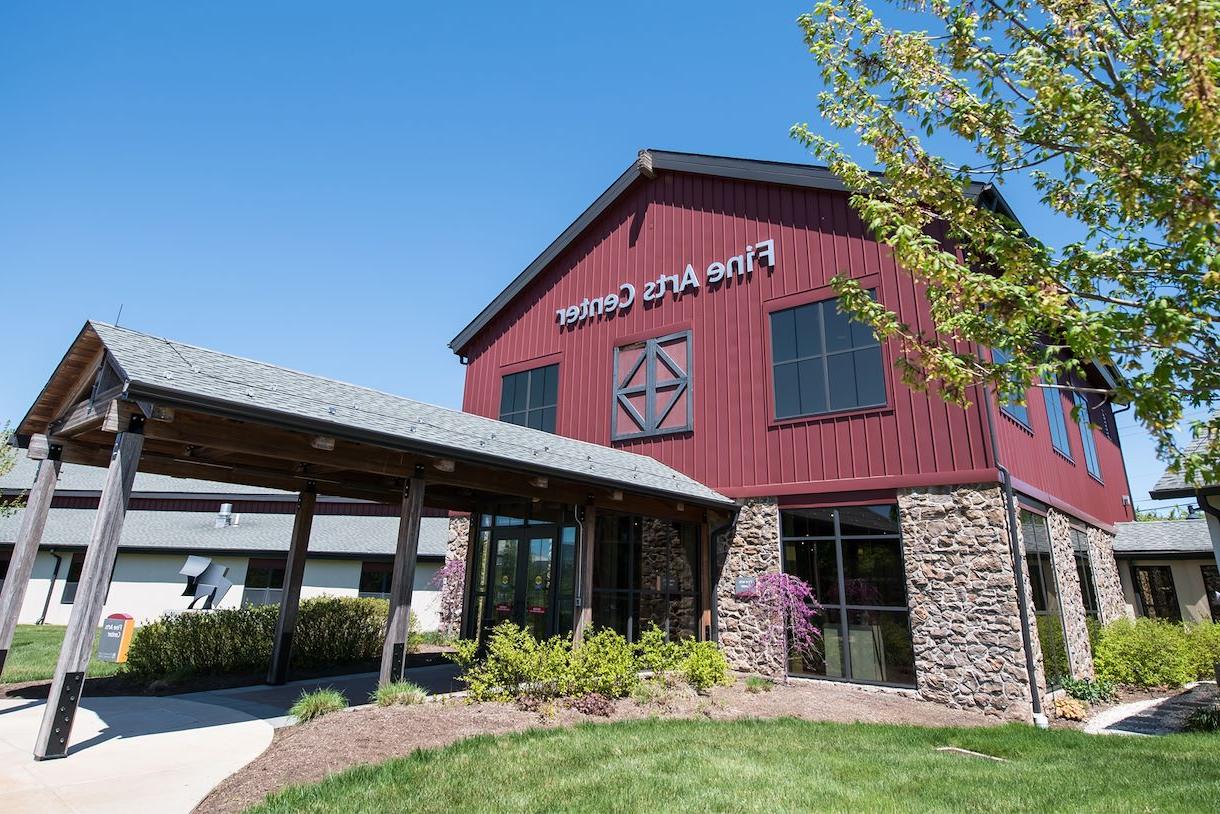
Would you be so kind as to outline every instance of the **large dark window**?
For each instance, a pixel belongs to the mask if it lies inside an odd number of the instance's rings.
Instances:
[[[1065,677],[1070,677],[1070,661],[1064,628],[1061,598],[1046,517],[1022,509],[1020,519],[1038,636],[1041,646],[1044,672],[1048,685],[1057,688]]]
[[[558,383],[558,364],[553,364],[534,369],[506,375],[502,378],[502,390],[499,419],[503,421],[555,433]]]
[[[248,564],[242,599],[242,606],[273,604],[280,604],[286,567],[286,559],[250,559]]]
[[[614,368],[615,384],[612,411],[612,439],[616,440],[689,431],[693,425],[693,402],[690,385],[692,361],[692,334],[687,331],[615,348]]]
[[[1140,611],[1144,616],[1178,622],[1182,621],[1181,613],[1171,568],[1167,566],[1153,566],[1140,565],[1132,567],[1132,577]]]
[[[1214,565],[1203,565],[1201,569],[1212,622],[1220,623],[1220,570]]]
[[[881,405],[886,401],[882,353],[877,339],[871,329],[837,310],[838,299],[833,299],[774,312],[770,315],[773,382],[776,418],[780,419]]]
[[[1050,430],[1051,440],[1053,447],[1065,456],[1071,458],[1071,449],[1068,438],[1067,423],[1065,417],[1064,404],[1060,389],[1052,387],[1043,387],[1042,389]]]
[[[1087,470],[1093,477],[1100,479],[1100,470],[1094,435],[1090,423],[1090,414],[1086,400],[1083,395],[1077,393],[1072,396],[1078,413],[1077,421],[1082,441],[1082,448]]]
[[[1083,606],[1088,616],[1095,620],[1099,618],[1099,610],[1096,587],[1091,562],[1086,533],[1079,529],[1073,528],[1069,531],[1081,590]]]
[[[358,588],[358,596],[364,598],[389,598],[391,588],[392,568],[392,563],[383,561],[364,561],[361,565],[361,571]]]
[[[700,595],[697,531],[694,525],[640,517],[605,513],[598,516],[594,552],[592,612],[594,625],[613,628],[634,642],[642,630],[654,624],[673,638],[695,638],[699,636]]]
[[[82,552],[77,552],[72,554],[61,597],[61,604],[73,604],[77,590],[84,562],[85,554]]]
[[[1001,411],[1021,424],[1028,429],[1032,429],[1027,406],[1020,400],[1013,398],[1008,399],[1000,398],[1000,405]],[[992,349],[993,360],[997,365],[1009,361],[1010,356],[1002,350]]]
[[[896,505],[789,510],[781,514],[785,571],[809,583],[824,611],[818,623],[823,631],[822,652],[813,659],[794,658],[788,669],[795,674],[846,679],[859,682],[907,686],[915,686],[915,671],[901,543]]]

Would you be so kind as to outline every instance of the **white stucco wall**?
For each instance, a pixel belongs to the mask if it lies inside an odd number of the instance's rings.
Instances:
[[[1141,565],[1170,567],[1181,615],[1183,622],[1211,622],[1211,615],[1202,574],[1201,565],[1216,565],[1212,559],[1201,558],[1197,559],[1139,559],[1133,560],[1123,559],[1119,561],[1119,571],[1128,615],[1134,618],[1138,613],[1131,567]]]
[[[125,613],[132,615],[139,624],[158,617],[167,611],[185,609],[191,598],[182,596],[186,579],[178,573],[185,560],[185,554],[155,554],[120,552],[102,615]],[[71,552],[60,552],[63,559],[53,588],[50,581],[55,561],[49,552],[43,551],[38,555],[19,618],[21,624],[31,624],[37,621],[47,605],[46,624],[67,624],[72,606],[62,602],[65,580],[71,559]],[[358,590],[361,560],[307,560],[302,589],[302,598],[324,595],[341,596],[357,596]],[[413,609],[423,630],[436,630],[439,626],[439,592],[429,585],[441,565],[435,563],[418,563],[414,585]],[[229,567],[227,576],[234,584],[219,607],[238,607],[241,602],[249,558],[214,556],[213,562]]]

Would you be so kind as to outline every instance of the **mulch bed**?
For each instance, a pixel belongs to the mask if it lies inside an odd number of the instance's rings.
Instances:
[[[529,729],[655,717],[728,719],[794,717],[813,721],[894,723],[933,726],[983,726],[1000,724],[1000,719],[975,712],[953,710],[900,693],[813,681],[799,681],[776,685],[769,691],[749,694],[741,681],[730,687],[716,687],[709,696],[699,696],[684,688],[675,688],[660,702],[641,704],[631,699],[615,700],[610,717],[584,715],[559,702],[530,712],[508,703],[472,703],[450,696],[412,707],[360,707],[329,715],[309,723],[278,729],[271,745],[260,757],[221,783],[195,808],[195,814],[234,814],[260,801],[269,793],[289,785],[313,783],[353,766],[409,755],[416,750],[441,747],[474,735],[511,733]]]

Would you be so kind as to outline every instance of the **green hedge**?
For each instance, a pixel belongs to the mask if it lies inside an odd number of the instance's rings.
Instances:
[[[1145,618],[1135,620],[1121,619],[1103,626],[1094,645],[1094,665],[1097,678],[1140,687],[1172,686],[1177,687],[1194,680],[1207,679],[1214,677],[1214,664],[1220,660],[1220,625],[1213,623],[1187,625]]]
[[[263,605],[231,609],[170,614],[136,629],[129,653],[128,670],[138,677],[151,678],[250,673],[268,668],[279,605]],[[388,608],[386,600],[343,597],[316,597],[301,602],[290,662],[294,668],[313,668],[371,661],[380,657]],[[412,615],[412,645],[419,641]]]

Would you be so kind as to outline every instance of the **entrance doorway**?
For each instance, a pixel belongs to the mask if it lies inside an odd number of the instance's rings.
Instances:
[[[571,631],[572,626],[575,531],[574,526],[497,517],[493,526],[480,534],[480,546],[487,545],[487,556],[476,558],[476,585],[486,585],[485,600],[475,604],[482,611],[479,615],[479,637],[483,638],[496,625],[508,621],[522,627],[539,639]]]

